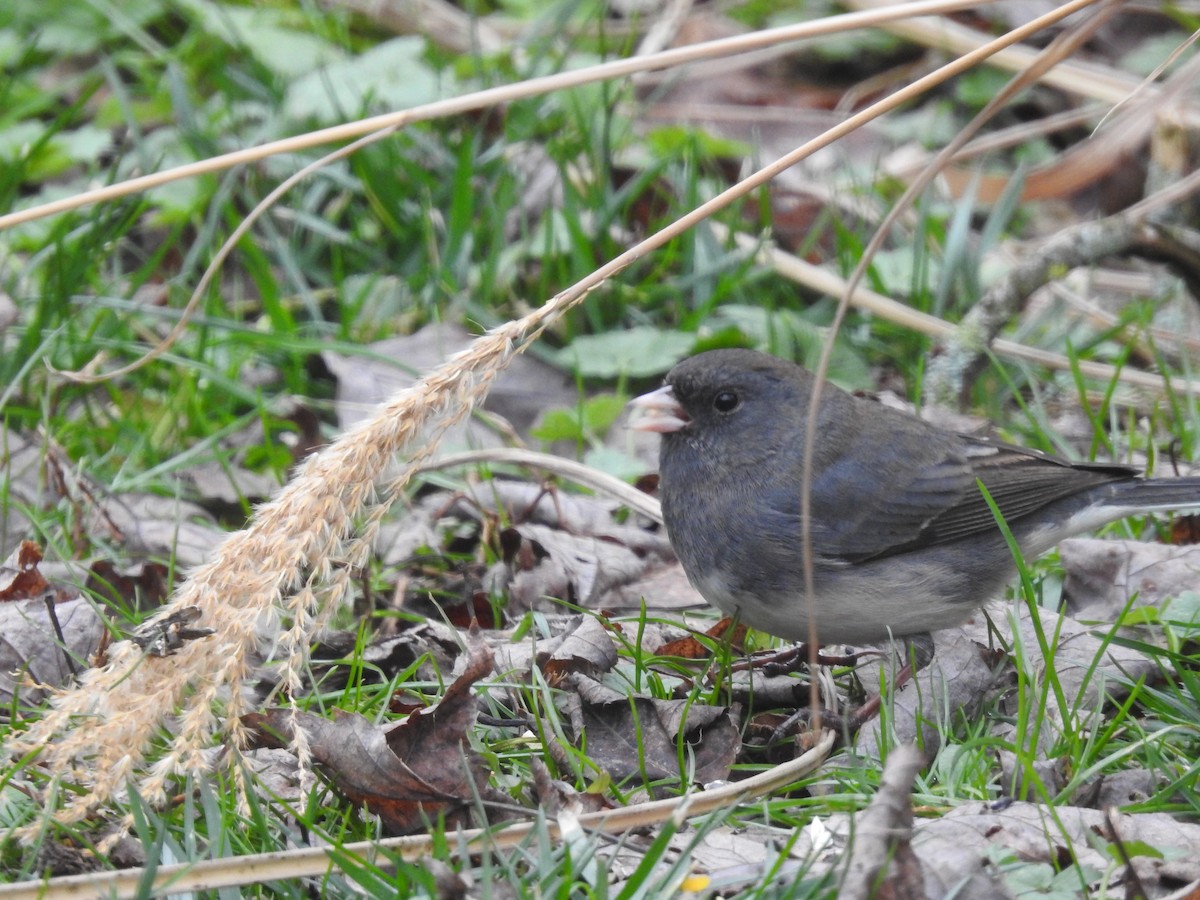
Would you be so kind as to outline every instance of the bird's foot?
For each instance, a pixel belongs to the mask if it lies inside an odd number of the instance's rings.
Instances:
[[[798,709],[774,729],[764,746],[771,747],[790,739],[807,731],[832,730],[847,737],[856,733],[858,729],[878,713],[879,705],[877,697],[860,707],[846,713],[836,713],[830,710],[805,707]]]
[[[731,671],[745,671],[760,668],[765,676],[772,677],[781,676],[793,673],[801,666],[811,662],[813,655],[808,644],[802,643],[791,647],[758,655],[732,665]],[[818,666],[856,666],[862,656],[858,652],[840,655],[833,655],[823,652],[823,648],[819,648],[814,658]]]
[[[851,735],[878,714],[882,701],[882,695],[876,695],[852,712],[845,714],[840,714],[829,711],[804,707],[797,710],[775,728],[767,742],[767,746],[771,746],[792,736],[799,732],[802,723],[809,726],[813,730],[829,728],[845,735]],[[898,690],[904,686],[914,675],[913,665],[909,662],[898,672],[892,690]]]

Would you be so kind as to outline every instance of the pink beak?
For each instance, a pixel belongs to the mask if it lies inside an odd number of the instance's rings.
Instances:
[[[661,388],[631,400],[628,405],[634,411],[628,426],[633,429],[650,432],[665,433],[677,432],[690,423],[690,419],[675,397],[671,386],[666,385]]]

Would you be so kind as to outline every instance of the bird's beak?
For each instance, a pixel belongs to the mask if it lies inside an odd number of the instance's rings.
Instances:
[[[628,405],[633,412],[628,426],[633,429],[650,432],[665,433],[677,432],[689,424],[690,420],[676,398],[670,385],[666,385],[657,390],[635,398]]]

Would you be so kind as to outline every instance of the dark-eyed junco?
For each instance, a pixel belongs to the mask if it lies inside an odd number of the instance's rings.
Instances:
[[[1119,465],[1077,464],[995,441],[946,431],[908,414],[845,393],[829,385],[823,387],[812,471],[811,502],[815,597],[806,599],[800,526],[802,454],[814,376],[794,364],[749,350],[715,350],[687,359],[670,370],[663,388],[634,400],[636,429],[661,433],[660,484],[663,513],[672,544],[691,582],[710,603],[756,628],[788,639],[807,640],[812,613],[819,642],[863,644],[954,626],[996,595],[1015,570],[1010,551],[976,481],[993,497],[1026,556],[1037,556],[1068,536],[1137,512],[1200,507],[1200,478],[1143,479],[1135,469]]]

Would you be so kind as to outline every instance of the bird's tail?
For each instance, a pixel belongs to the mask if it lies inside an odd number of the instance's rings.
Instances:
[[[1141,511],[1146,512],[1172,510],[1185,511],[1191,509],[1200,510],[1200,477],[1138,479],[1107,485],[1109,495],[1106,499],[1106,506],[1128,509],[1131,513]]]

